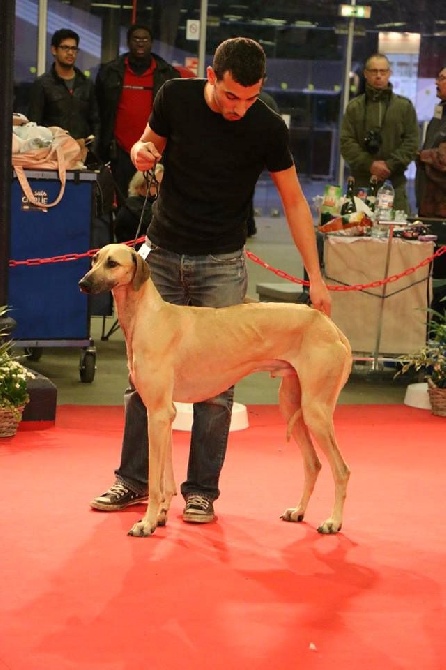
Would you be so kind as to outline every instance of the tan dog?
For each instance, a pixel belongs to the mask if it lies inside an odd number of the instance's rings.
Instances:
[[[304,491],[297,507],[286,510],[282,516],[285,521],[302,521],[321,466],[312,442],[312,435],[326,456],[332,469],[335,486],[335,499],[332,515],[317,529],[323,533],[335,533],[341,528],[349,471],[337,447],[333,423],[333,415],[337,398],[349,375],[351,364],[351,350],[346,338],[328,317],[305,305],[274,303],[252,303],[217,309],[172,305],[164,301],[150,278],[149,266],[133,249],[121,244],[108,244],[95,255],[91,270],[78,282],[82,291],[93,294],[112,290],[119,322],[125,336],[129,370],[134,385],[147,409],[149,430],[149,504],[144,518],[133,526],[129,534],[137,536],[150,536],[158,525],[165,525],[172,497],[176,493],[172,462],[171,431],[176,412],[174,401],[188,403],[202,401],[219,394],[250,373],[264,371],[283,377],[279,392],[280,407],[288,426],[288,437],[292,434],[302,450],[305,475]]]

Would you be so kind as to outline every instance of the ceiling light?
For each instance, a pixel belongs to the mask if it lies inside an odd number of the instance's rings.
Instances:
[[[382,28],[397,27],[401,27],[407,24],[404,22],[393,22],[391,23],[384,23],[378,24],[377,23],[376,28]]]

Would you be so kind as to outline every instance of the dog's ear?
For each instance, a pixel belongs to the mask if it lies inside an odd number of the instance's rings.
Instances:
[[[133,261],[135,265],[135,271],[132,283],[132,286],[135,291],[138,291],[144,283],[148,280],[150,276],[150,272],[149,267],[146,261],[142,258],[140,254],[133,250],[132,251]]]

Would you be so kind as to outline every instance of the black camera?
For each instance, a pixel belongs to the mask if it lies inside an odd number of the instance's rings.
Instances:
[[[382,141],[380,130],[370,130],[365,137],[364,140],[365,147],[368,152],[373,155],[377,153],[381,147]]]

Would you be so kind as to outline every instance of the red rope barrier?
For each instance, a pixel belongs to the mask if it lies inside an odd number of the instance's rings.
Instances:
[[[355,290],[357,291],[372,288],[376,288],[385,284],[394,282],[417,271],[420,268],[430,264],[434,259],[446,252],[446,246],[442,246],[431,256],[425,259],[415,266],[397,274],[388,277],[382,280],[378,280],[365,284],[359,284],[343,286],[335,285],[328,285],[328,289],[332,291],[350,291]],[[254,254],[246,249],[246,255],[249,259],[282,278],[301,285],[309,286],[309,282],[305,280],[294,277],[281,270],[275,268],[259,258]]]
[[[395,282],[404,277],[414,273],[419,269],[433,262],[434,259],[439,257],[446,252],[446,246],[442,246],[431,256],[426,258],[414,267],[407,269],[400,273],[393,275],[381,280],[376,280],[367,284],[344,285],[328,285],[328,289],[332,291],[358,291],[371,288],[376,288],[385,284]],[[22,260],[9,260],[9,267],[26,266],[35,266],[44,264],[75,261],[82,258],[94,256],[98,249],[93,249],[84,253],[74,254],[68,254],[46,258],[38,258]],[[246,248],[245,253],[247,258],[281,278],[305,286],[309,286],[309,282],[305,280],[293,276],[272,266],[258,257]],[[141,237],[136,240],[125,243],[129,246],[133,246],[144,241],[145,237]]]

